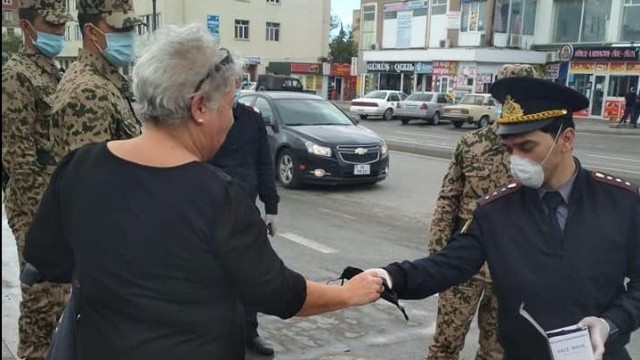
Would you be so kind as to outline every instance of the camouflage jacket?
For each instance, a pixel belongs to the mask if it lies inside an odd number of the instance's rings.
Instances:
[[[56,154],[58,160],[71,151],[86,144],[111,140],[127,139],[138,136],[141,132],[141,122],[137,119],[129,99],[130,89],[129,83],[123,75],[119,73],[118,69],[100,55],[81,49],[78,60],[71,65],[62,78],[53,101],[53,119],[56,129],[55,138]]]
[[[20,53],[12,55],[2,70],[2,161],[3,175],[8,176],[5,201],[9,223],[14,232],[21,229],[25,230],[28,226],[56,165],[53,154],[53,141],[50,114],[52,97],[61,76],[60,70],[55,62],[32,49],[23,48]]]
[[[467,133],[461,138],[455,150],[448,171],[443,180],[443,184],[437,200],[431,224],[428,244],[429,252],[433,253],[442,249],[448,242],[452,234],[459,230],[472,215],[478,200],[482,197],[500,186],[511,181],[509,156],[503,147],[501,139],[495,132],[495,123],[494,126],[484,128]],[[485,264],[478,277],[486,281],[491,281]]]

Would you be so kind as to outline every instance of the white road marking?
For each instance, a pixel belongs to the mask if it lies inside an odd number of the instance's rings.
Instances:
[[[409,152],[400,151],[396,150],[390,150],[390,153],[394,153],[412,157],[423,158],[431,160],[436,160],[442,162],[448,162],[451,160],[448,158],[444,158],[432,156],[417,154]]]
[[[636,159],[625,158],[619,157],[611,157],[598,155],[592,154],[584,154],[591,157],[593,157],[607,159],[624,161],[628,161],[640,163],[640,160]]]
[[[339,252],[337,250],[319,243],[312,240],[296,234],[290,233],[285,233],[278,235],[289,240],[317,251],[326,254],[335,253]]]
[[[604,167],[598,164],[594,164],[584,163],[584,167],[591,169],[598,170],[605,170],[621,172],[626,173],[636,174],[640,174],[640,171],[635,171],[620,169],[618,168]]]
[[[331,214],[336,215],[349,219],[356,219],[356,217],[339,212],[323,208],[321,208],[318,210]]]
[[[443,148],[452,149],[455,147],[453,146],[447,145],[443,145],[435,144],[427,142],[420,141],[419,139],[413,139],[403,138],[390,136],[386,136],[383,138],[387,141],[392,140],[390,141],[404,142],[402,143],[417,144],[427,146],[438,147]]]
[[[431,137],[441,139],[449,139],[448,137],[421,133],[408,131],[395,131],[395,133],[398,133],[410,135],[414,135],[426,137]]]

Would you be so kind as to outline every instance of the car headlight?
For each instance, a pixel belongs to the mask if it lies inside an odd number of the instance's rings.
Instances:
[[[332,154],[331,149],[332,148],[321,146],[310,141],[305,141],[305,145],[309,153],[320,156],[331,157]]]
[[[385,141],[382,141],[381,145],[380,146],[380,150],[382,155],[386,155],[388,151],[388,147]]]

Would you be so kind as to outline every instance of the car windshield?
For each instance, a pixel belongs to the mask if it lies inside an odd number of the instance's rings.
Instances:
[[[353,125],[351,119],[329,101],[318,99],[281,99],[274,102],[276,107],[280,113],[283,124],[291,126],[333,125]]]
[[[387,93],[382,91],[374,91],[365,95],[364,98],[379,99],[386,99]]]
[[[429,102],[433,98],[433,94],[427,93],[414,93],[407,98],[406,101],[418,101]]]
[[[484,101],[484,97],[479,95],[465,95],[460,102],[460,104],[473,105],[482,105]]]

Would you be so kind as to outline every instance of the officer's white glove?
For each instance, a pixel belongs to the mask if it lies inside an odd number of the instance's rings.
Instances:
[[[595,317],[586,317],[579,322],[578,326],[582,328],[588,328],[591,342],[594,353],[596,360],[601,360],[605,351],[605,344],[610,332],[610,328],[608,323],[603,318]]]
[[[266,214],[264,218],[265,225],[267,226],[268,234],[271,236],[275,236],[277,228],[277,215],[270,214]]]
[[[365,272],[374,274],[376,276],[383,279],[386,283],[388,285],[389,289],[392,289],[392,280],[388,272],[385,270],[381,268],[373,268],[365,270]]]

